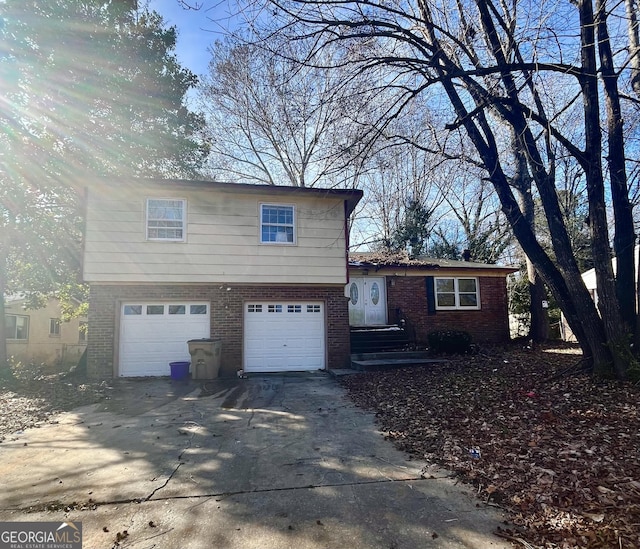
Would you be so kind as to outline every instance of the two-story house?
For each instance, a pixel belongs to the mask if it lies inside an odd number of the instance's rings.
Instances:
[[[189,360],[187,340],[201,338],[218,338],[222,341],[221,375],[232,375],[241,368],[248,372],[301,371],[347,366],[349,361],[349,312],[344,290],[347,279],[347,219],[362,196],[361,190],[318,189],[178,180],[102,179],[89,182],[86,193],[86,221],[83,274],[90,287],[88,373],[93,377],[169,375],[171,361]]]
[[[77,365],[86,348],[87,328],[87,318],[82,316],[65,321],[61,319],[62,313],[60,302],[54,298],[50,298],[43,307],[36,309],[27,308],[25,296],[21,294],[5,296],[5,316],[7,353],[13,363],[42,365],[47,372],[67,370],[71,367]]]

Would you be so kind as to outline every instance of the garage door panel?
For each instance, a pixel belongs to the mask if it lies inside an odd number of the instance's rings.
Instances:
[[[311,371],[325,368],[325,324],[323,311],[324,307],[322,302],[265,302],[245,304],[244,341],[244,367],[247,372]]]
[[[196,303],[150,303],[124,304],[121,312],[119,371],[119,376],[170,376],[170,361],[190,361],[187,340],[210,337],[209,304],[202,302]],[[162,311],[163,314],[147,314],[149,305],[153,311]],[[184,311],[184,314],[169,314],[170,311]],[[133,311],[137,314],[125,314]]]

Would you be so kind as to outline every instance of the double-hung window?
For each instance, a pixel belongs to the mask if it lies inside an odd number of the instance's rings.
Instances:
[[[61,334],[61,323],[60,319],[56,318],[52,318],[50,319],[49,330],[49,336],[52,337],[59,337]]]
[[[28,341],[29,325],[29,316],[13,315],[6,315],[5,319],[7,334],[7,339],[12,340]]]
[[[261,204],[260,210],[261,218],[261,243],[290,244],[295,244],[296,240],[295,229],[295,211],[293,205]]]
[[[480,309],[479,287],[477,278],[436,277],[434,280],[435,288],[436,309],[449,310],[453,309],[470,310],[475,310]]]
[[[185,241],[186,215],[186,201],[181,199],[148,199],[146,213],[146,235],[148,240],[175,241]]]

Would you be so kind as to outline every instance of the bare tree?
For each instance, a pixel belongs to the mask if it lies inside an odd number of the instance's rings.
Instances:
[[[355,118],[353,92],[340,74],[323,68],[328,51],[309,58],[310,45],[304,41],[284,41],[275,36],[251,44],[236,36],[230,36],[212,47],[208,76],[200,87],[200,94],[207,117],[212,150],[209,166],[212,175],[240,182],[288,185],[304,187],[325,186],[352,187],[355,167],[353,141],[349,136]]]
[[[377,140],[374,148],[363,161],[365,167],[360,183],[365,192],[365,212],[369,221],[367,234],[364,241],[375,248],[388,249],[394,247],[394,238],[407,222],[408,209],[418,207],[428,218],[426,226],[421,228],[423,235],[431,234],[436,224],[449,212],[447,206],[443,207],[444,197],[436,183],[437,176],[441,163],[435,156],[428,151],[412,146],[409,141],[417,138],[414,132],[419,131],[414,124],[415,119],[405,115],[393,121],[386,136]],[[402,129],[405,139],[399,141],[397,132]],[[428,247],[428,236],[423,244]],[[424,251],[421,245],[415,249]]]
[[[283,32],[315,39],[319,49],[338,41],[375,43],[369,54],[353,61],[366,79],[384,67],[397,73],[389,83],[405,89],[400,108],[427,91],[437,90],[440,103],[446,102],[448,110],[447,128],[464,128],[500,200],[501,207],[525,253],[556,298],[581,345],[598,373],[624,378],[633,359],[628,346],[635,323],[635,291],[633,253],[635,239],[631,206],[628,198],[624,130],[621,106],[620,80],[630,79],[628,44],[624,5],[607,5],[606,0],[584,0],[537,3],[532,1],[454,0],[400,2],[368,0],[346,3],[336,0],[270,0],[275,14],[287,25]],[[557,152],[573,157],[582,168],[589,207],[589,228],[600,299],[598,312],[583,283],[556,191]],[[553,258],[542,248],[512,189],[514,170],[512,150],[502,139],[500,129],[506,126],[512,131],[514,149],[525,159],[527,174],[544,210],[553,245]],[[618,263],[616,276],[612,271],[606,195],[611,197],[614,228],[613,241]],[[565,130],[578,115],[583,132],[580,140]],[[548,86],[560,86],[566,98],[550,96]],[[619,34],[610,35],[611,27]]]
[[[512,239],[510,228],[500,210],[499,203],[490,184],[475,167],[459,162],[449,161],[450,170],[440,175],[438,185],[445,202],[449,206],[450,216],[456,221],[460,231],[454,234],[438,229],[438,233],[443,244],[461,250],[467,248],[473,260],[489,263],[496,263],[510,244]]]

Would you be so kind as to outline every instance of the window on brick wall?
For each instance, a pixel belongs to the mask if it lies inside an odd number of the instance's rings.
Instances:
[[[476,310],[480,309],[479,283],[477,278],[465,277],[435,277],[434,282],[436,310]]]

